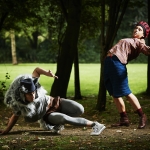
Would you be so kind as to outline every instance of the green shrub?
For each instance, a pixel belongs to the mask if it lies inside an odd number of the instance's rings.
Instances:
[[[4,97],[4,93],[7,89],[6,82],[9,78],[10,80],[10,76],[7,72],[5,76],[5,81],[0,81],[0,102]]]

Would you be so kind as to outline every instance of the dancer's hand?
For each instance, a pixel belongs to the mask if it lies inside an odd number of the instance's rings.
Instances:
[[[51,72],[53,71],[49,70],[47,76],[48,76],[58,79],[58,76],[56,76]]]

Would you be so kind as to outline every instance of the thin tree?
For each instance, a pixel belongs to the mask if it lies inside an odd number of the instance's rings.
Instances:
[[[82,97],[80,87],[80,81],[79,72],[79,68],[78,53],[78,49],[76,49],[76,51],[74,61],[74,74],[75,82],[74,80],[75,88],[75,92],[74,99],[82,99]]]
[[[118,30],[119,28],[127,7],[129,0],[119,0],[121,1],[116,0],[112,1],[113,0],[109,0],[109,2],[106,6],[105,1],[106,0],[103,0],[102,3],[101,9],[102,13],[101,20],[102,18],[101,29],[101,42],[102,46],[100,62],[101,62],[101,66],[100,71],[101,69],[100,76],[99,91],[98,96],[96,108],[100,111],[101,111],[105,110],[106,102],[106,90],[104,86],[103,70],[104,60],[107,52],[112,46]],[[108,22],[105,18],[106,14],[105,13],[105,7],[109,6],[109,15]],[[106,20],[108,25],[107,27],[106,36],[105,35],[105,28]]]
[[[65,98],[66,97],[68,85],[72,68],[73,63],[75,58],[75,55],[77,50],[77,46],[80,28],[80,24],[81,8],[81,0],[69,0],[67,1],[62,1],[65,5],[67,10],[66,13],[67,26],[66,29],[65,36],[62,43],[60,48],[60,52],[57,61],[57,67],[56,74],[59,78],[54,80],[54,82],[51,89],[50,95],[53,96],[58,96],[58,95]]]
[[[18,64],[17,61],[16,48],[15,36],[15,32],[12,28],[10,31],[11,44],[11,48],[12,60],[12,64],[14,65]]]
[[[146,91],[147,95],[150,95],[150,56],[148,56],[148,60],[147,71],[147,87]],[[148,6],[147,4],[148,8],[148,23],[150,26],[150,7],[149,9],[150,5],[150,1],[148,0]],[[150,45],[150,37],[148,37],[148,45]]]

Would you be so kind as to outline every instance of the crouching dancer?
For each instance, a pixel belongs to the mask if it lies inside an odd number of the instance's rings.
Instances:
[[[4,103],[8,106],[12,108],[14,113],[11,117],[5,130],[0,130],[0,134],[6,134],[10,131],[17,121],[20,115],[22,115],[27,122],[34,122],[38,121],[40,124],[40,126],[47,130],[58,133],[62,130],[64,129],[64,125],[67,124],[78,126],[83,126],[92,127],[92,130],[91,135],[99,135],[106,127],[102,124],[88,120],[84,118],[79,117],[84,111],[84,109],[82,105],[72,100],[70,100],[58,97],[53,97],[46,95],[46,92],[42,86],[38,82],[41,74],[42,75],[57,78],[50,70],[47,71],[41,68],[37,67],[33,72],[31,76],[27,74],[18,76],[12,83],[9,88],[5,95]]]

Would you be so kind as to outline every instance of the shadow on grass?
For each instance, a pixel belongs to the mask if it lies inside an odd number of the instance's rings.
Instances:
[[[45,136],[58,136],[62,135],[58,133],[54,133],[50,131],[40,130],[20,130],[16,131],[13,131],[9,132],[8,136],[9,135],[15,135],[13,136],[18,135],[27,135],[25,136],[33,135],[38,136],[36,135]]]

